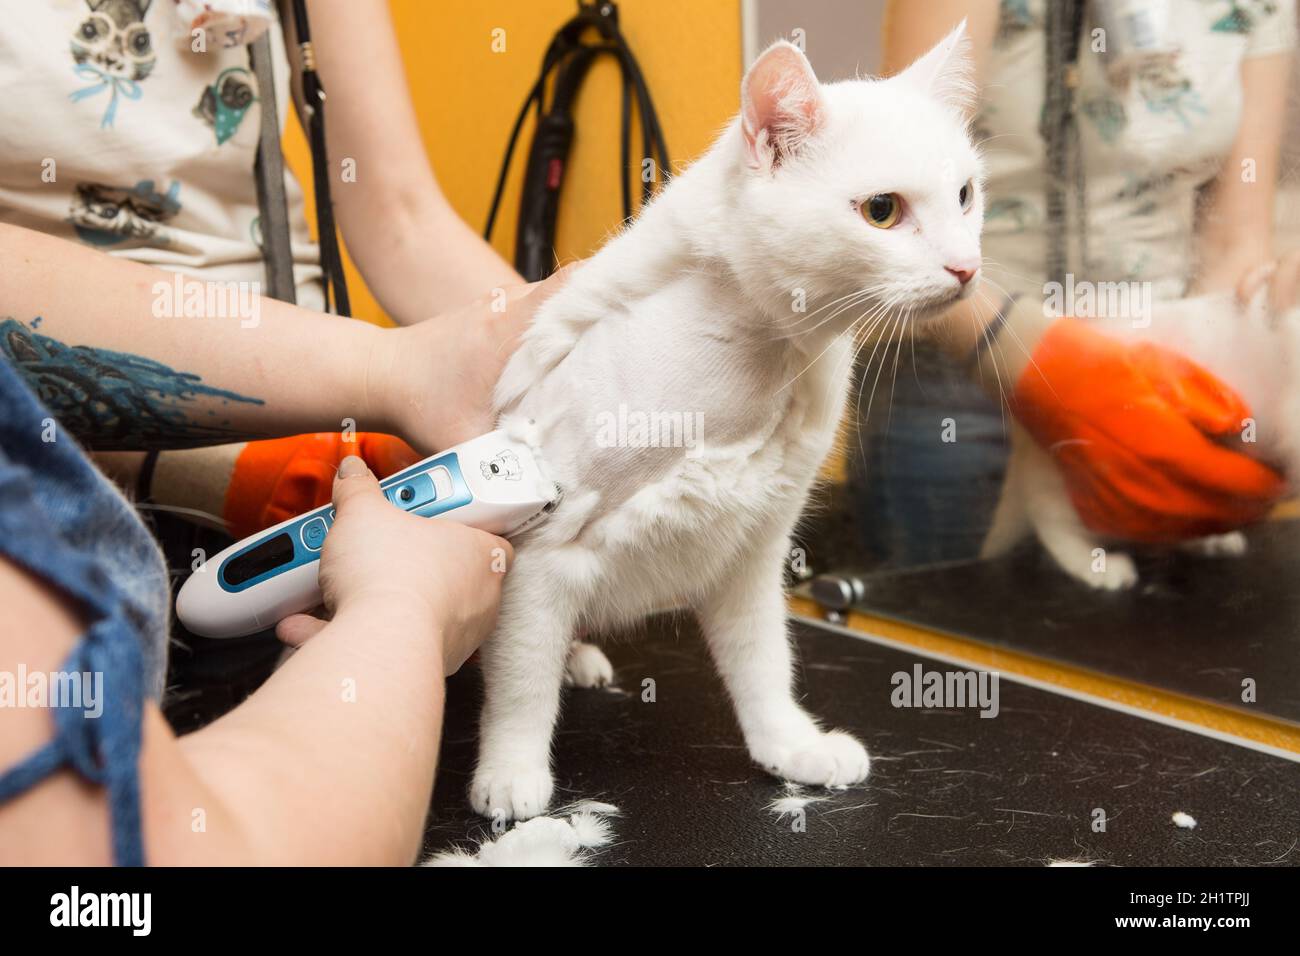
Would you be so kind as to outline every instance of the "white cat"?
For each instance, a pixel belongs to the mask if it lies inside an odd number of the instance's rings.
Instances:
[[[533,446],[565,495],[555,514],[520,541],[497,628],[483,650],[485,691],[479,762],[469,792],[474,809],[520,819],[541,813],[552,796],[550,746],[571,639],[578,631],[616,629],[667,607],[695,609],[753,760],[780,778],[839,788],[865,779],[870,761],[864,747],[847,733],[825,730],[795,701],[782,571],[791,535],[820,464],[831,448],[850,381],[854,332],[876,337],[939,312],[975,289],[982,218],[981,167],[960,112],[971,90],[964,26],[895,78],[820,85],[799,49],[781,42],[761,54],[742,82],[742,111],[696,163],[674,179],[632,225],[601,249],[543,306],[496,387],[502,426]],[[594,647],[578,644],[567,676],[578,684],[608,679],[608,664]],[[637,427],[643,416],[699,424],[686,439]],[[610,432],[609,423],[620,415],[634,426]]]
[[[1243,433],[1253,440],[1236,443],[1234,448],[1281,469],[1295,481],[1300,475],[1300,309],[1278,317],[1269,313],[1263,292],[1245,308],[1227,293],[1201,296],[1156,305],[1150,326],[1136,329],[1130,320],[1093,320],[1099,329],[1124,340],[1157,342],[1194,360],[1235,390],[1251,409],[1254,427],[1243,426]],[[1052,458],[1018,425],[1012,432],[1012,448],[1001,496],[980,556],[992,557],[1006,552],[1032,530],[1060,568],[1078,580],[1096,589],[1121,590],[1134,586],[1139,576],[1132,558],[1114,547],[1124,542],[1106,538],[1087,528],[1074,510],[1062,476]],[[1182,548],[1209,556],[1236,556],[1246,552],[1246,538],[1238,531],[1186,542]]]

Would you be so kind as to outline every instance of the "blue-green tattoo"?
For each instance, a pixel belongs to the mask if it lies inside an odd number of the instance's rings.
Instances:
[[[205,385],[197,374],[181,372],[146,357],[87,346],[70,346],[34,331],[39,319],[30,328],[12,318],[0,319],[0,353],[13,363],[39,398],[69,431],[91,450],[136,450],[201,446],[253,437],[246,431],[232,428],[229,420],[221,417],[220,408],[236,402],[264,406],[264,401]],[[203,422],[196,420],[197,415],[210,420]]]

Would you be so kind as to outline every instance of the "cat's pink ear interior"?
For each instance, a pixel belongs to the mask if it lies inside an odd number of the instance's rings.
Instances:
[[[974,66],[966,23],[964,19],[957,27],[933,48],[899,74],[944,103],[963,112],[970,110],[976,102],[977,91],[974,82]]]
[[[762,53],[750,68],[742,82],[741,124],[750,167],[771,170],[796,151],[820,127],[824,114],[824,105],[816,76],[803,53],[791,43],[780,40]]]

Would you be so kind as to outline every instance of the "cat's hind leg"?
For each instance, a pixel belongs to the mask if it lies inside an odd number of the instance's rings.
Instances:
[[[567,658],[564,681],[567,685],[582,688],[594,688],[605,687],[613,682],[613,671],[611,663],[601,649],[595,645],[574,639],[570,647]]]
[[[1083,524],[1072,503],[1063,478],[1052,459],[1036,445],[1026,442],[1023,448],[1022,469],[1022,489],[1027,513],[1041,543],[1060,567],[1071,576],[1092,588],[1103,590],[1122,590],[1132,587],[1138,580],[1137,568],[1131,557],[1124,553],[1103,547],[1097,536]]]
[[[480,720],[480,754],[469,791],[472,809],[485,816],[519,820],[536,816],[546,809],[553,791],[550,757],[551,740],[559,708],[561,688],[577,615],[563,588],[555,587],[534,555],[519,554],[509,575],[496,630],[481,649],[485,697]]]
[[[841,787],[864,780],[869,770],[869,757],[862,744],[846,732],[824,731],[794,699],[792,665],[782,577],[786,540],[784,536],[746,556],[740,565],[696,608],[712,655],[731,697],[746,744],[753,759],[771,773],[783,779],[814,785]]]

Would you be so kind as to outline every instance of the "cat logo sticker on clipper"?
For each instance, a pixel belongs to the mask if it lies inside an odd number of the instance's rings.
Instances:
[[[492,458],[480,462],[480,469],[484,478],[489,479],[500,476],[506,480],[518,481],[521,477],[522,471],[518,457],[512,452],[507,450],[499,453]]]

